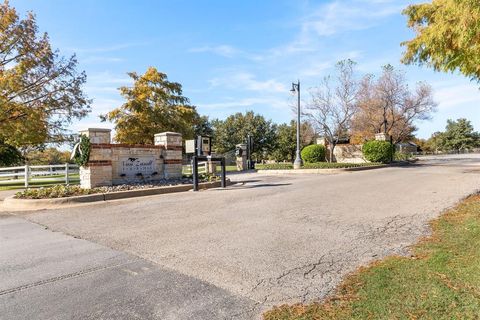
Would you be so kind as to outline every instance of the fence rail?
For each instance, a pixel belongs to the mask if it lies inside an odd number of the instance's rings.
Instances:
[[[199,162],[198,165],[198,173],[201,174],[208,172],[208,162]],[[193,165],[190,163],[183,165],[183,174],[192,174],[193,172]]]
[[[24,188],[29,188],[30,183],[37,182],[57,182],[66,184],[70,184],[72,176],[79,173],[79,169],[78,165],[71,164],[65,163],[67,164],[51,165],[29,165],[13,167],[8,167],[0,168],[0,186],[5,185],[19,184],[23,181]]]

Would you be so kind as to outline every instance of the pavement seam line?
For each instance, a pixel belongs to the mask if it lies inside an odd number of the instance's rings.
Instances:
[[[13,293],[24,290],[47,284],[53,283],[59,281],[73,278],[103,270],[109,269],[130,264],[138,261],[141,259],[136,259],[136,260],[125,262],[107,266],[102,266],[86,269],[76,272],[43,280],[38,281],[33,283],[27,284],[21,286],[8,289],[0,291],[0,296]]]

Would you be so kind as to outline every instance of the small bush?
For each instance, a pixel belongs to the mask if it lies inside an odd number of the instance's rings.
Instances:
[[[91,194],[101,192],[96,189],[83,189],[79,186],[75,186],[55,185],[55,186],[43,188],[33,189],[28,189],[24,191],[16,193],[15,198],[28,199],[37,199],[54,198],[58,198],[74,196]]]
[[[302,167],[302,169],[328,169],[347,168],[362,167],[378,165],[381,163],[336,163],[320,162],[315,163],[305,163]],[[272,164],[259,164],[255,167],[260,170],[286,170],[293,169],[293,165],[290,163],[276,163]]]
[[[387,163],[391,162],[392,157],[394,153],[394,146],[390,142],[384,141],[379,141],[373,140],[375,141],[369,141],[364,144],[362,148],[363,156],[364,154],[365,159],[371,162],[376,162]]]
[[[304,147],[302,151],[301,152],[301,156],[304,162],[307,163],[314,163],[321,162],[325,161],[325,153],[326,155],[325,147],[322,145],[311,145]]]
[[[413,155],[409,153],[407,153],[395,152],[394,157],[395,160],[400,161],[407,161],[413,158]]]
[[[340,169],[349,168],[364,167],[368,167],[376,165],[379,165],[379,163],[335,163],[323,162],[319,162],[317,163],[305,163],[302,168],[305,169]]]
[[[256,164],[256,169],[263,170],[284,170],[293,169],[293,164],[291,163],[274,163],[270,164]]]

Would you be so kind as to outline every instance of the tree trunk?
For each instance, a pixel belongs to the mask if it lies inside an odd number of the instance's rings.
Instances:
[[[329,162],[332,163],[334,162],[334,154],[335,144],[331,143],[329,145],[329,151],[330,149],[329,156]]]

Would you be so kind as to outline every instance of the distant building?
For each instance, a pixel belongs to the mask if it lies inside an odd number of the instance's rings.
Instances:
[[[398,152],[406,154],[415,153],[419,151],[419,146],[416,144],[412,142],[406,142],[402,143],[398,143],[395,145]]]

